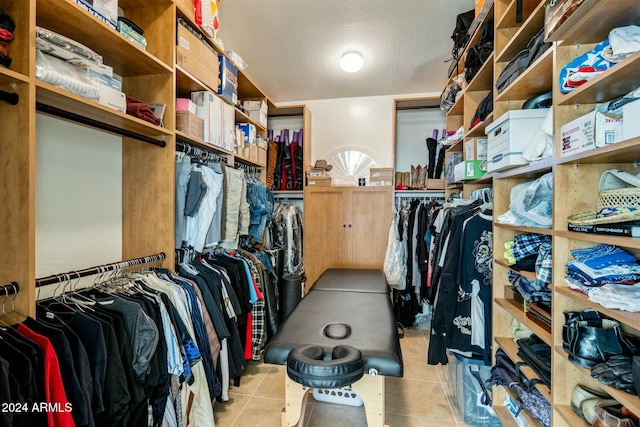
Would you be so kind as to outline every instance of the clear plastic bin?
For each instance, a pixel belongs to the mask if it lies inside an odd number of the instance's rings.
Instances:
[[[486,381],[490,377],[491,371],[491,366],[484,365],[483,361],[471,359],[449,352],[449,362],[445,369],[445,378],[454,401],[465,423],[470,426],[479,427],[500,427],[501,423],[490,404],[483,403],[484,392],[478,381],[472,373],[478,373],[482,381]],[[491,400],[491,389],[485,387],[487,391],[487,397]]]

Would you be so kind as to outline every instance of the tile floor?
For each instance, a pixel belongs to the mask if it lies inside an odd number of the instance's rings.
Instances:
[[[449,393],[442,366],[431,366],[426,363],[428,346],[429,330],[406,329],[404,338],[400,340],[404,363],[404,378],[386,377],[386,418],[392,427],[461,427],[465,425]],[[217,403],[214,409],[216,427],[277,427],[281,425],[281,411],[284,406],[284,377],[286,373],[283,366],[265,364],[260,362],[249,362],[241,380],[240,387],[230,387],[230,401],[223,404]],[[310,396],[303,427],[366,427],[366,419],[363,407],[356,407],[316,401]]]

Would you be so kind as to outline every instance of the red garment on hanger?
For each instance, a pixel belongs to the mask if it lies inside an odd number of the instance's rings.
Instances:
[[[45,402],[54,404],[58,409],[55,411],[47,411],[47,421],[49,427],[76,427],[71,412],[72,406],[67,399],[62,380],[57,355],[50,341],[45,337],[36,333],[26,326],[22,324],[18,324],[17,331],[38,344],[42,348],[44,356],[44,376]]]

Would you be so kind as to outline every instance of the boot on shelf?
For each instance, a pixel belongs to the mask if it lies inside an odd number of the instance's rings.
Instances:
[[[303,148],[303,135],[302,130],[299,130],[297,136],[296,142],[297,148],[295,152],[294,159],[294,163],[296,167],[295,177],[296,181],[295,190],[303,190],[304,180],[304,168],[303,161],[304,163]]]
[[[402,175],[402,182],[404,186],[409,187],[411,182],[411,179],[410,172],[403,172]]]
[[[425,189],[426,187],[427,166],[421,167],[423,166],[418,166],[419,171],[418,178],[418,184],[417,188],[420,189]]]
[[[444,159],[445,155],[445,151],[444,147],[440,147],[437,158],[434,174],[434,178],[436,179],[440,179],[442,178]]]
[[[436,161],[437,141],[433,138],[426,138],[426,144],[428,152],[428,164],[427,179],[433,179],[435,170]]]
[[[411,165],[411,179],[410,183],[409,188],[413,188],[411,189],[417,188],[418,178],[418,167],[413,167],[415,166]]]
[[[276,166],[278,154],[278,144],[271,139],[268,141],[267,162],[266,185],[267,188],[272,189],[275,187],[275,176]]]
[[[395,174],[395,180],[394,185],[397,186],[402,186],[402,172],[396,171]]]
[[[283,177],[282,179],[283,183],[281,187],[284,190],[292,190],[294,185],[292,157],[291,155],[289,135],[289,129],[283,129],[284,136],[284,140],[283,149],[284,153],[283,158]]]
[[[281,136],[277,136],[275,142],[277,149],[276,161],[275,165],[274,176],[274,183],[271,190],[277,191],[282,189],[282,179],[283,175],[282,172],[283,168],[284,148],[284,144],[281,140]]]
[[[298,148],[297,141],[296,143],[298,132],[293,130],[293,134],[290,142],[289,149],[291,156],[292,162],[291,160],[292,168],[292,179],[290,183],[288,183],[287,188],[288,190],[292,190],[296,189],[297,185],[297,166],[295,162],[296,153]]]

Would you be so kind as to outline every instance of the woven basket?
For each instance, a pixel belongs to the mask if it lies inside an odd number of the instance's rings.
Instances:
[[[579,225],[601,224],[614,223],[636,220],[640,219],[640,188],[636,187],[627,187],[618,189],[604,190],[599,192],[598,211],[587,211],[572,215],[567,218],[568,222]]]

